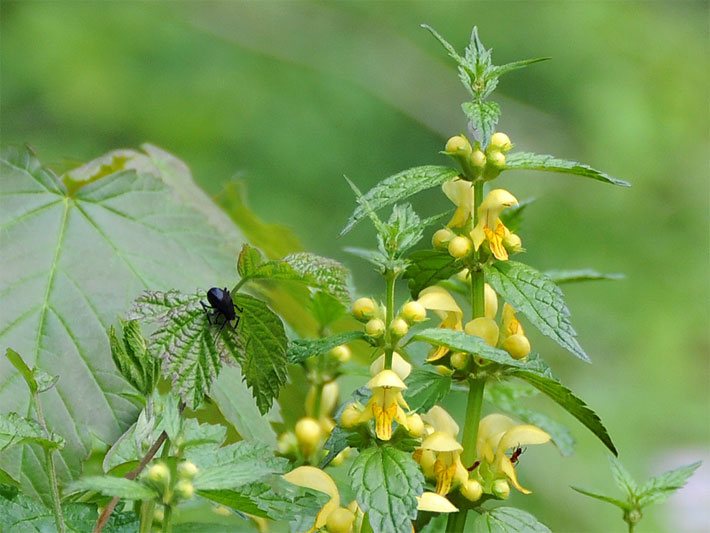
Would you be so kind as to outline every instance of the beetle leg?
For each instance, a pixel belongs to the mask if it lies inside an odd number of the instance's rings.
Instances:
[[[200,303],[207,316],[208,320],[211,326],[213,324],[210,315],[210,313],[212,309],[211,307],[205,306],[207,305],[203,303],[205,302],[200,301]]]

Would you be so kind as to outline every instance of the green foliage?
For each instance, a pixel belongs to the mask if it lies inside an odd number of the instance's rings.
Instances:
[[[290,341],[287,354],[288,361],[293,364],[298,364],[303,362],[310,357],[318,357],[324,355],[337,346],[351,342],[355,340],[362,340],[367,339],[363,331],[352,331],[340,333],[320,339],[297,339]]]
[[[532,515],[520,509],[509,507],[498,507],[490,510],[482,510],[474,519],[470,531],[477,533],[550,533],[550,529],[541,523]]]
[[[341,232],[341,236],[348,232],[370,212],[374,212],[384,207],[400,202],[417,193],[441,185],[459,175],[457,170],[447,167],[429,165],[409,169],[387,178],[363,195],[357,198],[358,205]]]
[[[544,275],[557,284],[572,283],[588,281],[607,280],[621,280],[625,278],[624,274],[614,273],[601,273],[593,269],[582,269],[578,270],[552,270],[544,272]]]
[[[517,205],[507,208],[501,213],[500,218],[503,223],[512,233],[516,233],[520,228],[524,219],[524,214],[529,206],[533,204],[536,200],[535,198],[529,198],[518,203]]]
[[[624,180],[619,179],[581,163],[559,159],[549,155],[539,155],[525,152],[511,153],[506,158],[505,170],[509,170],[513,169],[532,170],[570,174],[586,177],[606,183],[612,184],[624,187],[630,187],[630,183]]]
[[[574,355],[583,361],[590,362],[589,358],[577,341],[575,332],[569,320],[570,314],[561,291],[551,280],[531,267],[522,263],[510,261],[500,261],[485,267],[486,279],[495,290],[499,294],[518,311],[524,314],[533,325],[543,334],[551,338]]]
[[[130,500],[151,500],[158,496],[157,492],[139,481],[109,476],[85,476],[71,483],[66,489],[68,493],[84,491],[90,491],[97,492],[106,496],[117,497]]]
[[[426,412],[443,399],[451,389],[452,381],[451,377],[420,367],[413,370],[407,379],[407,388],[404,392],[404,398],[412,411],[421,412]]]
[[[144,396],[150,395],[158,380],[160,368],[159,360],[151,355],[148,351],[145,340],[142,335],[140,324],[135,320],[121,321],[122,331],[122,336],[120,340],[113,326],[110,327],[108,332],[112,357],[116,366],[126,380]]]
[[[352,481],[352,486],[360,507],[366,513],[373,530],[379,533],[411,533],[411,521],[417,517],[417,497],[423,492],[424,478],[418,465],[408,453],[388,445],[371,447],[361,451],[350,467],[348,474]]]
[[[51,376],[40,369],[35,368],[30,369],[20,355],[15,351],[7,347],[6,354],[7,358],[20,373],[32,394],[45,392],[53,387],[59,379],[59,376]]]
[[[408,266],[403,277],[409,280],[409,289],[413,298],[417,298],[421,290],[438,282],[449,278],[456,273],[463,269],[462,263],[454,258],[445,251],[435,250],[420,250],[411,254],[408,259]]]
[[[638,495],[638,502],[641,507],[662,502],[674,492],[683,487],[695,471],[701,464],[701,462],[696,462],[663,473],[650,479],[639,488]],[[613,461],[614,457],[609,459]]]
[[[33,443],[49,450],[61,450],[65,444],[65,439],[54,433],[47,434],[40,425],[34,420],[22,417],[16,413],[12,412],[6,414],[0,414],[0,452],[14,446]]]

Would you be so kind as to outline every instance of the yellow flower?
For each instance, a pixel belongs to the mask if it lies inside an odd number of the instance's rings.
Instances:
[[[457,442],[456,437],[459,430],[458,426],[451,416],[442,408],[435,406],[427,414],[422,416],[425,422],[431,425],[432,433],[423,441],[421,446],[415,453],[415,459],[430,461],[432,453],[434,461],[431,468],[426,468],[431,477],[436,479],[436,493],[443,496],[449,493],[454,485],[464,482],[468,477],[468,473],[461,462],[460,457],[463,447]]]
[[[330,496],[330,500],[324,505],[318,514],[315,522],[309,532],[313,532],[325,526],[329,515],[340,507],[340,496],[336,485],[332,478],[322,470],[312,466],[301,466],[282,476],[285,480],[291,483],[302,487],[309,488],[322,492]]]
[[[418,510],[428,512],[445,513],[458,512],[458,509],[446,498],[436,493],[430,492],[424,492],[421,496],[417,497],[418,505]]]
[[[463,317],[463,312],[449,292],[444,288],[437,286],[431,286],[421,291],[417,302],[427,309],[435,312],[441,320],[439,327],[462,331],[463,327],[462,321]],[[429,354],[427,361],[435,361],[444,357],[449,351],[448,347],[439,346]]]
[[[502,211],[507,208],[518,204],[517,199],[510,193],[503,189],[495,189],[490,191],[481,204],[478,211],[479,220],[477,224],[473,229],[470,234],[475,249],[478,250],[483,242],[487,241],[490,249],[494,256],[500,260],[508,260],[508,253],[503,244],[503,240],[511,234],[499,218]]]
[[[500,334],[500,343],[502,348],[509,352],[512,357],[516,359],[521,359],[529,354],[531,350],[530,342],[525,335],[522,326],[515,316],[515,309],[507,303],[503,306]]]
[[[405,380],[409,375],[411,373],[412,365],[405,360],[398,352],[393,352],[392,365],[392,369],[398,376],[401,380]],[[385,355],[381,354],[370,366],[370,375],[375,376],[381,372],[384,368]]]
[[[480,421],[477,439],[477,453],[480,461],[487,464],[489,470],[495,474],[504,474],[516,489],[525,494],[530,494],[530,491],[519,484],[513,463],[505,452],[509,449],[525,445],[544,444],[550,440],[550,436],[538,427],[527,424],[518,425],[509,417],[499,414],[492,414],[485,417]]]
[[[368,382],[367,386],[372,391],[372,395],[361,416],[360,423],[375,419],[375,431],[378,438],[385,441],[390,440],[392,435],[392,424],[394,420],[408,430],[407,416],[402,408],[410,409],[402,397],[402,391],[407,388],[401,378],[393,370],[382,370]]]
[[[456,179],[443,184],[442,189],[445,194],[457,208],[452,218],[446,226],[454,228],[465,226],[470,216],[474,202],[474,191],[471,183],[467,181]]]

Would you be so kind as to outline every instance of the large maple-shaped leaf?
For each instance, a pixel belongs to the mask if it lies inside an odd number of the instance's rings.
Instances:
[[[76,477],[94,437],[111,444],[135,419],[138,410],[120,394],[130,387],[120,378],[111,359],[106,330],[143,289],[192,291],[231,283],[234,259],[243,239],[231,221],[195,185],[183,163],[155,147],[145,146],[143,152],[125,150],[114,152],[62,176],[56,176],[28,152],[15,151],[0,159],[0,350],[10,347],[21,353],[28,363],[60,377],[55,388],[40,395],[50,429],[66,439],[66,447],[58,457],[58,471],[63,480]],[[28,445],[2,456],[1,466],[20,480],[28,493],[46,498],[48,486],[41,464],[42,452]],[[28,415],[29,395],[20,376],[3,357],[0,361],[0,405],[3,410]]]

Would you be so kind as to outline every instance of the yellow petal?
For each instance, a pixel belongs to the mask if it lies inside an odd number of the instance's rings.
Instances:
[[[518,425],[507,431],[499,442],[497,449],[501,453],[508,449],[519,446],[541,444],[549,442],[551,437],[543,430],[533,425],[525,424],[527,425]]]
[[[376,388],[392,388],[400,390],[406,389],[407,387],[400,377],[393,370],[382,370],[368,382],[366,386],[372,390]]]
[[[477,439],[477,450],[479,457],[485,457],[488,462],[493,461],[492,451],[498,447],[498,443],[504,434],[517,424],[512,419],[504,415],[498,414],[492,414],[485,417],[480,421]]]
[[[509,256],[507,251],[503,244],[503,240],[507,229],[501,222],[497,221],[495,225],[495,231],[488,226],[484,226],[483,230],[491,251],[496,258],[500,260],[508,260]]]
[[[422,443],[421,448],[431,450],[437,452],[447,452],[462,451],[463,447],[456,440],[452,435],[441,431],[436,431],[428,436]]]
[[[425,415],[421,415],[423,420],[434,428],[434,431],[442,432],[455,437],[459,434],[459,427],[458,425],[448,412],[439,406],[434,406]]]
[[[518,481],[514,466],[508,457],[502,454],[498,460],[498,470],[503,473],[508,477],[515,488],[524,494],[530,494],[531,491],[521,486]]]
[[[446,226],[455,228],[462,227],[467,223],[472,211],[474,190],[470,183],[462,180],[455,180],[446,183],[442,186],[442,190],[457,208],[452,218]]]
[[[311,532],[323,527],[329,514],[334,510],[340,507],[340,499],[337,487],[332,478],[325,472],[317,468],[310,466],[301,466],[282,476],[285,480],[291,483],[302,487],[309,488],[322,492],[330,496],[330,500],[326,503],[318,514],[314,525]]]
[[[483,200],[481,204],[479,213],[483,211],[497,211],[499,212],[508,207],[518,205],[517,199],[508,191],[504,189],[494,189],[489,192]]]
[[[446,498],[434,492],[424,492],[421,496],[417,497],[418,505],[418,510],[429,512],[446,513],[458,512],[458,509]]]
[[[502,311],[501,330],[501,337],[503,340],[508,337],[517,334],[524,334],[523,328],[517,319],[515,309],[507,303],[505,303]]]
[[[402,380],[405,380],[411,372],[412,367],[398,352],[393,352],[392,369]],[[372,363],[370,367],[370,373],[373,377],[384,369],[384,365],[385,355],[383,354]]]
[[[441,313],[442,317],[449,313],[463,317],[463,312],[449,292],[443,288],[438,286],[431,286],[420,292],[419,297],[417,301],[427,309],[437,311]]]

